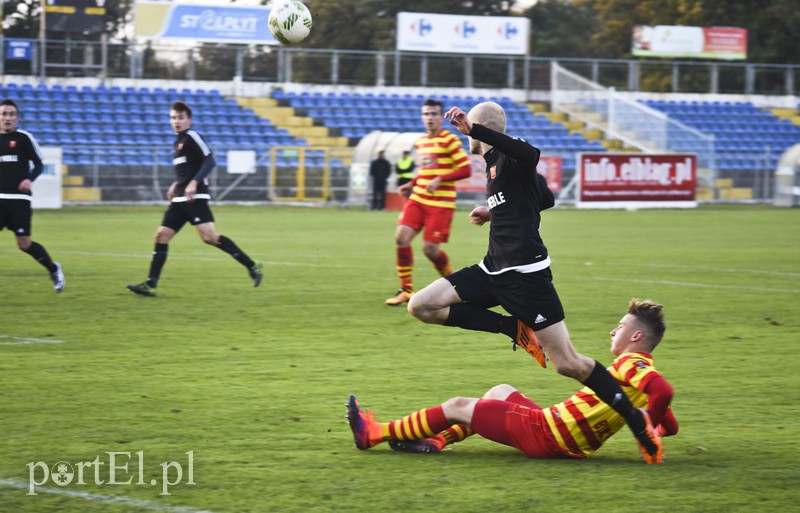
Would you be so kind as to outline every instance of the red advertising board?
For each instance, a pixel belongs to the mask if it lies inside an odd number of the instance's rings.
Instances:
[[[742,28],[724,27],[711,27],[703,29],[704,37],[704,52],[712,54],[721,54],[742,55],[746,56],[747,52],[747,30]]]
[[[582,153],[578,159],[578,183],[577,206],[605,208],[644,207],[696,207],[695,195],[697,179],[696,156],[692,154],[638,154]]]
[[[472,168],[472,173],[471,177],[456,182],[456,189],[460,192],[485,192],[486,186],[485,161],[482,156],[476,155],[470,155],[470,159]],[[546,178],[549,187],[553,193],[561,191],[562,181],[562,161],[561,157],[549,156],[541,156],[537,167],[537,171]]]

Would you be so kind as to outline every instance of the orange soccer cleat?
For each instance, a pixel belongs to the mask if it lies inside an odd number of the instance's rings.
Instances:
[[[361,450],[365,450],[378,444],[383,441],[380,432],[380,426],[375,420],[375,414],[368,410],[361,410],[355,395],[350,395],[347,405],[347,412],[346,416],[353,434],[356,447]]]
[[[520,346],[534,358],[538,362],[541,367],[546,368],[547,357],[532,328],[523,323],[522,321],[518,320],[517,323],[517,337],[514,343],[513,349],[516,350],[516,346]]]
[[[397,306],[403,303],[408,302],[413,295],[413,291],[408,291],[404,289],[400,289],[393,297],[386,299],[385,304],[392,306]]]
[[[663,446],[659,438],[656,434],[651,421],[649,413],[643,408],[638,408],[645,420],[645,427],[644,431],[635,434],[642,456],[646,463],[651,464],[659,464],[663,463]]]

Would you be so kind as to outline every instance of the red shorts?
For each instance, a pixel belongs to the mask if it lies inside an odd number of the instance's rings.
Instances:
[[[454,209],[425,205],[413,200],[409,200],[405,202],[397,224],[407,226],[419,232],[424,227],[423,241],[436,244],[448,242]]]
[[[515,448],[530,458],[566,458],[570,457],[558,444],[552,435],[542,410],[538,408],[533,408],[513,402],[489,399],[480,399],[476,405],[471,424],[473,430],[484,437]]]

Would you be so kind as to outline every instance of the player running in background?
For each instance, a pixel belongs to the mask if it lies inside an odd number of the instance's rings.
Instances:
[[[491,220],[488,253],[479,264],[462,269],[451,275],[437,280],[416,294],[408,304],[409,313],[425,322],[507,335],[536,359],[542,367],[546,367],[546,352],[559,374],[574,378],[592,390],[626,420],[640,445],[654,456],[660,449],[660,443],[648,426],[645,416],[631,404],[617,382],[602,364],[577,352],[570,339],[561,302],[553,285],[548,252],[540,235],[541,211],[554,206],[554,198],[544,179],[536,170],[541,151],[523,140],[505,135],[506,117],[501,106],[493,102],[484,102],[474,107],[468,115],[456,106],[445,114],[459,131],[470,136],[470,152],[482,155],[486,162],[487,186],[487,207],[478,207],[470,213],[471,223],[482,225]],[[489,309],[501,305],[511,316],[505,316]]]
[[[208,203],[210,199],[207,177],[216,164],[211,150],[201,135],[191,128],[192,122],[192,111],[184,102],[174,102],[170,109],[170,123],[177,136],[174,145],[174,156],[173,161],[176,178],[167,191],[167,198],[170,204],[155,235],[155,248],[152,256],[148,279],[142,283],[126,286],[134,293],[146,296],[155,296],[160,275],[167,258],[169,242],[187,222],[196,227],[198,233],[203,241],[228,253],[247,269],[254,286],[258,287],[262,280],[262,263],[256,263],[230,239],[217,233],[215,229],[213,216]]]
[[[399,420],[379,424],[369,410],[361,410],[355,397],[351,396],[347,406],[347,415],[357,448],[365,450],[387,440],[394,451],[438,453],[447,445],[458,442],[475,433],[495,442],[514,447],[530,458],[584,458],[599,449],[602,444],[625,425],[625,419],[603,401],[587,386],[562,403],[544,409],[510,385],[503,384],[493,387],[481,398],[454,397],[438,406],[417,411]],[[641,408],[658,437],[674,435],[678,432],[678,424],[670,408],[674,390],[653,366],[652,352],[661,340],[666,327],[663,314],[663,306],[648,300],[640,301],[635,299],[630,302],[627,312],[611,332],[611,352],[617,357],[608,370],[622,386],[625,393],[635,407]],[[653,455],[640,448],[646,463],[663,463],[663,453],[659,444],[659,451]]]
[[[413,254],[411,242],[424,227],[423,252],[443,277],[452,273],[447,253],[440,249],[440,244],[448,241],[455,206],[456,192],[455,181],[467,178],[472,175],[469,158],[462,148],[459,138],[441,126],[443,121],[443,103],[429,98],[424,102],[421,112],[427,134],[416,142],[415,146],[420,166],[417,176],[399,188],[397,192],[404,194],[411,189],[410,199],[404,203],[395,234],[396,250],[396,268],[401,287],[395,295],[385,301],[387,305],[396,306],[408,301],[413,294]]]
[[[33,257],[37,262],[48,270],[56,292],[63,292],[65,285],[65,278],[60,264],[53,261],[44,247],[31,239],[32,210],[31,206],[32,198],[31,187],[33,182],[43,171],[42,153],[36,140],[29,132],[17,129],[19,118],[19,108],[13,100],[5,99],[0,102],[0,230],[7,228],[14,233],[18,248]]]

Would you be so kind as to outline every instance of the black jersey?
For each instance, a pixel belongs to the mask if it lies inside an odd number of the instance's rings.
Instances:
[[[195,131],[190,129],[183,132],[178,133],[174,145],[173,162],[177,184],[172,201],[176,202],[187,201],[184,195],[185,188],[192,179],[198,180],[196,199],[210,199],[208,183],[206,177],[214,163],[212,151],[201,135]]]
[[[547,250],[540,236],[541,211],[555,206],[554,196],[547,186],[546,180],[536,170],[541,151],[520,138],[511,137],[474,123],[470,137],[491,145],[492,149],[485,154],[487,182],[487,201],[491,216],[488,253],[480,265],[483,270],[491,274],[497,274],[508,271],[535,272],[549,267],[550,261]]]
[[[0,198],[13,198],[29,199],[31,193],[24,193],[18,190],[20,182],[26,179],[35,180],[43,170],[42,154],[38,144],[34,137],[29,132],[22,130],[16,130],[10,133],[0,134]]]

